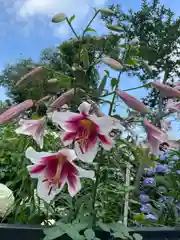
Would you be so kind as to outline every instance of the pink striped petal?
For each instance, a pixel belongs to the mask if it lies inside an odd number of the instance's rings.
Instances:
[[[98,136],[101,142],[102,147],[106,150],[108,151],[111,150],[111,149],[115,144],[113,140],[108,136],[99,134]]]

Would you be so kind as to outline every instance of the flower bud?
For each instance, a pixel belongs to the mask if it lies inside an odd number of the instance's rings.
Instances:
[[[71,101],[74,96],[74,89],[70,89],[70,90],[66,92],[56,99],[50,106],[48,110],[48,112],[50,112],[56,110],[60,110],[63,105],[67,104]]]
[[[110,67],[115,70],[120,70],[124,67],[119,62],[111,58],[107,57],[105,57],[101,58],[101,60],[102,62]]]
[[[117,32],[123,32],[124,31],[122,27],[110,24],[107,24],[106,27],[110,30]]]
[[[14,204],[14,199],[13,192],[5,185],[0,183],[0,217],[4,217],[6,215],[10,214],[12,210],[12,208]]]
[[[19,116],[20,114],[24,112],[28,109],[32,107],[33,107],[34,103],[31,99],[29,100],[27,100],[19,104],[13,106],[4,112],[0,115],[0,124],[3,124],[8,122]]]
[[[17,86],[21,85],[21,84],[26,82],[27,84],[27,79],[29,79],[29,78],[34,76],[40,73],[43,69],[44,68],[40,66],[38,67],[37,67],[32,70],[28,73],[26,74],[22,77],[20,79],[16,84],[15,86],[17,87]]]
[[[100,13],[105,15],[110,16],[114,15],[114,13],[111,9],[107,8],[101,8],[103,9],[99,9]]]
[[[54,23],[58,23],[62,22],[66,19],[66,15],[63,13],[60,13],[56,14],[52,19],[53,24]]]

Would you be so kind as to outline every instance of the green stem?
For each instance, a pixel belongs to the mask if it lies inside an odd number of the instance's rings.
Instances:
[[[120,76],[121,78],[122,71],[120,71],[118,77],[118,79],[116,80],[118,80],[115,86],[115,90],[113,95],[112,102],[110,106],[109,112],[109,116],[111,116],[113,110],[113,106],[115,101],[116,95],[116,90],[118,89],[120,81]],[[126,48],[128,46],[127,50],[126,50],[122,59],[123,60],[123,64],[124,64],[126,57],[130,50],[131,46],[127,44],[129,40],[127,37]]]
[[[115,89],[112,100],[109,111],[108,115],[111,116],[113,109],[114,104],[116,96],[116,91],[118,88],[120,80],[121,74],[123,72],[120,72],[118,76],[118,80],[116,84]]]
[[[95,15],[93,17],[88,24],[83,32],[82,38],[83,38],[85,33],[87,29],[88,27],[89,29],[89,27],[96,17],[98,15],[99,11],[100,10],[96,11]]]
[[[96,216],[95,205],[97,193],[97,190],[100,178],[100,172],[102,164],[103,154],[103,149],[101,149],[100,154],[100,161],[99,161],[95,176],[96,178],[93,188],[92,198],[92,202],[93,216],[93,225],[95,225],[96,221]]]
[[[67,17],[66,20],[72,31],[78,40],[79,40],[79,36],[77,35],[74,29],[68,19]]]

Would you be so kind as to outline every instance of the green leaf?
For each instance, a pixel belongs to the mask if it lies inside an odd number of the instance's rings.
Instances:
[[[88,224],[86,223],[77,223],[73,224],[74,228],[79,232],[87,228],[88,226]]]
[[[89,67],[89,57],[88,52],[86,48],[83,48],[80,53],[80,59],[83,63],[84,67],[87,68]]]
[[[133,236],[135,240],[142,240],[143,238],[140,234],[134,233]]]
[[[88,230],[87,228],[84,232],[84,236],[85,236],[87,240],[93,240],[95,238],[95,234],[93,230],[90,228]]]
[[[128,64],[134,66],[138,65],[137,64],[136,61],[131,58],[128,58],[127,61]]]
[[[143,67],[147,72],[148,74],[152,76],[153,75],[152,71],[150,67],[146,61],[142,60],[141,62]]]
[[[84,33],[89,32],[96,32],[96,30],[92,28],[86,28],[84,31]]]
[[[72,15],[69,19],[70,24],[75,18],[75,15]]]
[[[119,232],[116,232],[111,234],[115,237],[113,238],[123,239],[127,240],[127,237],[124,236],[123,233]]]
[[[84,240],[84,237],[81,235],[79,233],[75,228],[74,226],[69,224],[69,225],[66,229],[66,234],[74,240]]]
[[[109,78],[109,71],[108,70],[104,70],[104,71],[107,75]]]
[[[54,226],[56,227],[46,228],[48,229],[43,229],[43,231],[46,236],[44,239],[45,240],[52,240],[57,238],[65,234],[65,231],[60,228],[59,226]]]
[[[102,230],[106,232],[110,232],[110,226],[107,224],[103,224],[105,223],[98,222],[97,224]]]
[[[116,85],[119,81],[118,79],[114,78],[112,78],[111,81],[111,85],[112,91]]]
[[[106,84],[107,80],[107,75],[105,75],[102,80],[99,86],[98,93],[100,97],[101,95],[102,94]]]

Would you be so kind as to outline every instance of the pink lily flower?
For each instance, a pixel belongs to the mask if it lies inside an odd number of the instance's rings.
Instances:
[[[8,122],[19,116],[20,114],[24,113],[24,112],[32,107],[33,107],[34,103],[33,100],[29,99],[30,100],[27,100],[19,104],[15,105],[11,107],[0,115],[0,124],[3,124]]]
[[[180,98],[180,91],[178,89],[174,88],[171,87],[165,84],[157,82],[153,82],[152,84],[151,82],[151,85],[159,90],[162,96],[168,97],[171,98],[176,98],[174,97]]]
[[[116,93],[124,102],[128,107],[139,112],[143,114],[148,113],[148,109],[143,103],[139,101],[134,97],[130,95],[123,91],[119,90],[117,90]]]
[[[85,170],[75,165],[74,161],[77,157],[73,149],[62,149],[58,152],[54,153],[44,152],[36,152],[31,146],[26,151],[26,158],[30,159],[33,164],[27,167],[31,177],[38,179],[37,189],[37,193],[39,197],[48,203],[58,194],[60,193],[66,182],[68,186],[68,191],[72,198],[74,196],[80,191],[81,188],[80,177],[94,179],[94,172],[90,170]]]
[[[112,129],[116,129],[123,128],[118,120],[107,116],[101,117],[97,117],[93,115],[89,115],[89,111],[91,106],[88,102],[83,102],[78,109],[81,113],[63,112],[54,112],[52,117],[52,121],[60,125],[60,126],[65,132],[61,136],[62,141],[65,146],[69,145],[73,143],[75,151],[79,159],[85,162],[92,162],[98,152],[99,142],[103,148],[107,150],[110,150],[114,144],[113,140],[109,136],[109,134]]]
[[[43,148],[43,138],[45,134],[45,129],[44,127],[45,123],[45,119],[43,118],[36,120],[28,120],[20,119],[19,124],[21,126],[14,131],[18,134],[22,134],[30,136],[34,137],[33,138],[40,147],[41,148]]]
[[[162,131],[158,128],[150,123],[146,120],[144,120],[144,123],[145,129],[147,133],[148,144],[150,149],[151,153],[156,154],[160,153],[159,152],[159,148],[161,143],[167,142],[168,137],[166,133]]]

